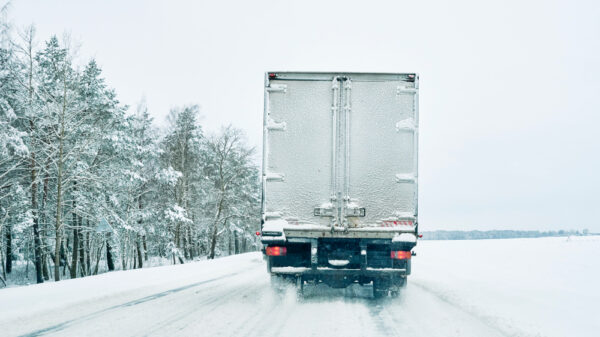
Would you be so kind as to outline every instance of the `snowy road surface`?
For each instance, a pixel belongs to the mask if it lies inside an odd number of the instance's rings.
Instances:
[[[421,241],[416,249],[418,255],[413,261],[413,274],[401,298],[372,300],[370,288],[357,286],[341,290],[324,287],[307,287],[305,299],[297,301],[292,289],[283,295],[274,294],[270,289],[264,263],[259,252],[209,261],[123,272],[115,272],[88,278],[0,290],[0,336],[333,336],[596,336],[599,330],[600,280],[600,237],[560,238],[468,241]]]

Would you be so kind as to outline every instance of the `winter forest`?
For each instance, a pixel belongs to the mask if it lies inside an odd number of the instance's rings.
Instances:
[[[162,264],[181,264],[194,259],[215,257],[256,250],[259,243],[253,233],[260,228],[260,180],[253,149],[248,147],[243,131],[227,125],[217,134],[205,132],[200,123],[199,105],[180,105],[170,110],[167,124],[155,128],[143,99],[133,108],[119,102],[117,93],[106,84],[100,65],[96,60],[83,60],[77,57],[77,45],[67,37],[54,36],[45,41],[38,41],[35,27],[10,27],[3,14],[0,50],[0,286],[76,278],[116,270],[124,270]]]

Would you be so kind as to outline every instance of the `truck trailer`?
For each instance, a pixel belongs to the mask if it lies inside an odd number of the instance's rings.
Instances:
[[[268,270],[274,286],[292,282],[301,293],[305,284],[323,283],[335,288],[343,288],[355,283],[372,286],[374,297],[395,296],[404,287],[411,272],[411,259],[418,236],[418,98],[419,76],[415,73],[273,72],[265,73],[264,96],[261,240]]]

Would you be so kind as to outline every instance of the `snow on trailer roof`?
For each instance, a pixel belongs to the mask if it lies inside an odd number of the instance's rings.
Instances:
[[[351,76],[353,80],[364,81],[396,81],[415,82],[419,78],[418,73],[393,73],[361,72],[305,72],[283,71],[269,71],[265,73],[265,77],[269,80],[317,80],[330,81],[335,76]]]

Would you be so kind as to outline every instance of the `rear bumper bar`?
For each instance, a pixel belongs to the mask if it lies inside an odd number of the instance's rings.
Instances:
[[[385,275],[388,276],[407,276],[407,269],[387,268],[376,268],[354,269],[337,269],[325,267],[312,268],[302,267],[271,267],[271,274],[278,274],[294,276],[330,276],[373,277]]]

